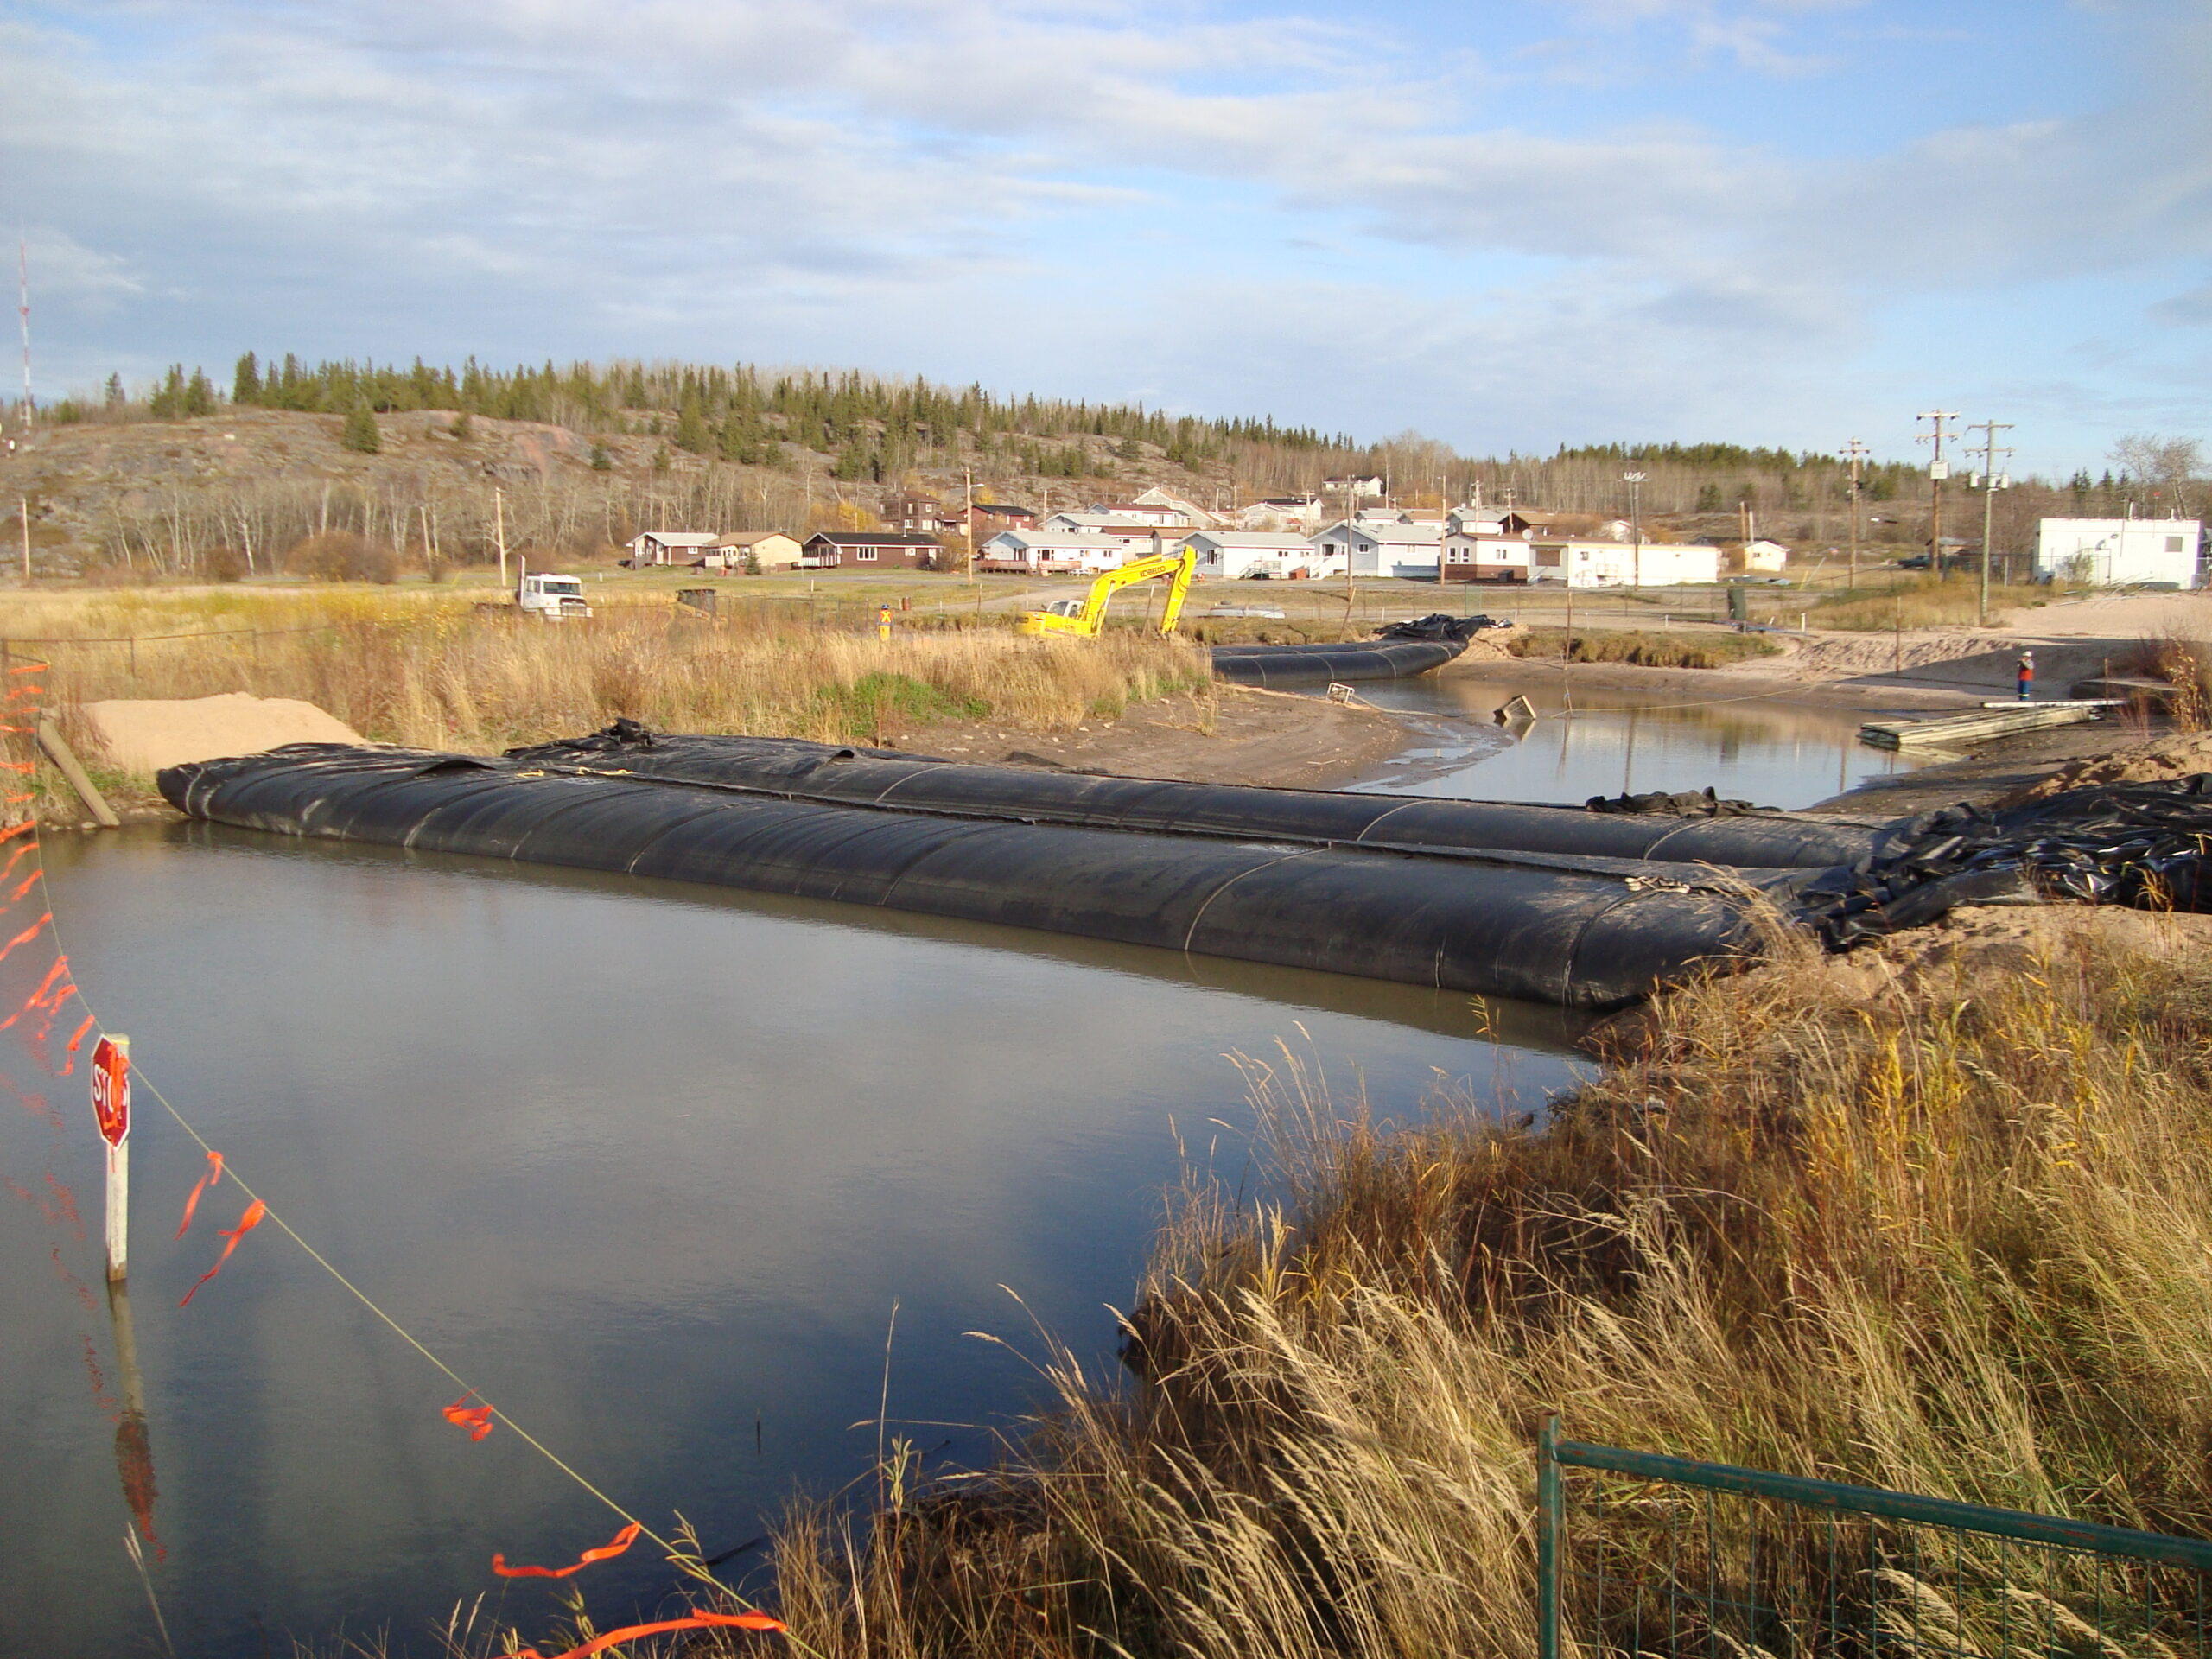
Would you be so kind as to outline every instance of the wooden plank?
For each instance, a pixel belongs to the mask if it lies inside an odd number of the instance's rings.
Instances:
[[[2108,702],[2086,700],[2014,705],[1986,705],[1976,712],[1908,721],[1867,722],[1860,728],[1859,740],[1872,747],[1892,749],[1933,745],[1956,747],[2024,732],[2081,723],[2101,717]]]

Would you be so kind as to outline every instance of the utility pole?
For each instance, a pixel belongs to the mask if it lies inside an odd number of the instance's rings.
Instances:
[[[500,585],[505,589],[507,581],[507,550],[504,531],[503,492],[495,487],[495,537],[499,560]]]
[[[1942,550],[1942,486],[1948,475],[1948,463],[1943,459],[1944,423],[1958,419],[1957,411],[1937,410],[1921,412],[1915,419],[1931,423],[1931,432],[1919,435],[1916,441],[1932,443],[1929,475],[1931,483],[1930,565],[1940,581],[1945,576]]]
[[[33,575],[32,562],[32,550],[27,496],[19,498],[19,512],[21,516],[22,577],[27,585],[31,582]]]
[[[1637,470],[1625,473],[1623,476],[1630,487],[1633,533],[1632,572],[1631,592],[1641,589],[1641,552],[1643,539],[1640,512],[1640,487],[1649,476],[1644,471]]]
[[[1849,442],[1843,453],[1848,463],[1848,493],[1850,523],[1850,563],[1847,592],[1856,589],[1860,554],[1861,518],[1860,505],[1864,461],[1870,451],[1861,441],[1854,437]]]
[[[967,545],[967,580],[971,586],[975,582],[977,552],[975,532],[972,466],[963,466],[964,505],[963,521],[963,537]]]
[[[2012,429],[2015,424],[1988,420],[1967,429],[1981,429],[1985,435],[1982,468],[1977,480],[1984,496],[1984,521],[1980,563],[1980,590],[1978,598],[1977,626],[1988,626],[1988,612],[1994,493],[2000,488],[2009,486],[2009,477],[1999,474],[1997,462],[2000,452],[1996,441],[1997,431]],[[2007,448],[2001,452],[2008,459],[2013,452]]]

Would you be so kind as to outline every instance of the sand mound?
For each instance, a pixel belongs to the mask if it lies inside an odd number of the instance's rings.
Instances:
[[[264,699],[240,692],[192,700],[106,700],[84,704],[79,711],[98,742],[103,760],[123,771],[147,774],[181,762],[257,753],[294,742],[361,743],[363,740],[349,728],[313,703],[293,699]]]
[[[2212,772],[2212,733],[2178,734],[2104,755],[2086,758],[2069,763],[2040,781],[1999,799],[1999,806],[2010,806],[2044,798],[2069,789],[2101,785],[2157,781]]]

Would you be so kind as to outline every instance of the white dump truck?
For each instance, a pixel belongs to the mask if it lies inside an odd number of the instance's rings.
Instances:
[[[549,620],[591,616],[592,611],[584,598],[582,580],[573,575],[529,573],[525,569],[520,575],[517,591],[518,604],[522,612]]]

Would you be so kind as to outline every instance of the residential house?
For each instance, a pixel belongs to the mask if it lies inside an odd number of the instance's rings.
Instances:
[[[803,550],[800,543],[791,536],[778,531],[758,531],[733,533],[721,537],[702,550],[700,557],[693,562],[694,568],[708,569],[744,569],[750,563],[764,570],[795,569],[800,563]]]
[[[1235,516],[1237,526],[1247,532],[1292,529],[1308,533],[1319,524],[1322,509],[1321,500],[1314,495],[1266,499],[1243,507]]]
[[[1440,559],[1441,581],[1501,583],[1525,583],[1531,579],[1531,543],[1524,537],[1499,534],[1495,526],[1471,518],[1463,520],[1443,538]]]
[[[808,569],[856,568],[866,569],[931,569],[936,565],[941,549],[935,537],[914,532],[874,531],[868,532],[817,532],[804,542],[799,565]]]
[[[933,536],[959,531],[963,517],[959,510],[949,508],[935,497],[922,493],[900,491],[886,497],[878,512],[887,530]]]
[[[1221,579],[1269,578],[1287,579],[1314,575],[1321,567],[1313,542],[1294,531],[1254,532],[1209,529],[1189,533],[1177,545],[1197,552],[1194,574],[1200,577]]]
[[[1538,536],[1530,541],[1529,580],[1538,582],[1562,582],[1575,588],[1673,586],[1717,582],[1719,578],[1720,549],[1707,543],[1618,543],[1607,538],[1548,539]]]
[[[1126,514],[1132,510],[1138,512],[1164,511],[1173,512],[1177,521],[1203,527],[1213,527],[1220,522],[1218,515],[1208,512],[1185,499],[1158,487],[1152,487],[1135,497],[1125,507],[1109,505],[1098,510]]]
[[[1033,510],[1011,503],[988,503],[978,501],[971,508],[971,532],[980,541],[1001,530],[1024,530],[1036,527],[1038,514]]]
[[[1778,574],[1784,569],[1789,551],[1786,545],[1762,537],[1743,543],[1739,548],[1740,569],[1746,574]]]
[[[631,568],[677,564],[689,565],[708,548],[722,539],[717,531],[662,531],[640,533],[628,543],[629,556],[624,563]]]
[[[992,537],[978,549],[977,569],[986,572],[1008,572],[1029,575],[1063,574],[1096,574],[1118,567],[1135,556],[1144,556],[1151,550],[1135,550],[1123,539],[1078,530],[1040,529],[1007,531]]]
[[[1367,498],[1379,499],[1385,494],[1385,480],[1380,476],[1366,477],[1347,477],[1325,479],[1323,486],[1323,495],[1350,496],[1356,499]]]
[[[1152,551],[1156,540],[1175,541],[1198,526],[1181,521],[1168,523],[1132,518],[1099,512],[1064,512],[1050,514],[1038,527],[1041,531],[1056,534],[1073,533],[1108,537],[1120,541],[1126,549]]]
[[[1399,577],[1419,580],[1440,580],[1442,534],[1441,524],[1375,522],[1363,518],[1338,521],[1312,538],[1313,545],[1325,559],[1335,560],[1338,570],[1348,568],[1352,576]]]
[[[2195,588],[2201,585],[2200,552],[2203,541],[2202,524],[2197,519],[2044,518],[2040,520],[2034,568],[2037,579],[2075,581],[2104,587],[2148,582]]]

